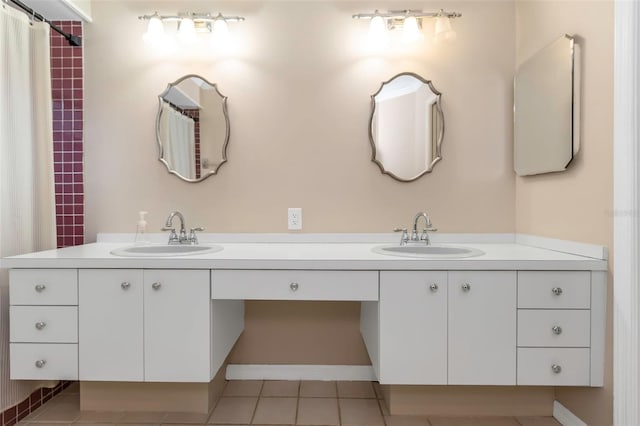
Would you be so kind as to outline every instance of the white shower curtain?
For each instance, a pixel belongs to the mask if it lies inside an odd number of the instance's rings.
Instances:
[[[170,169],[174,170],[183,177],[194,179],[196,175],[195,158],[195,123],[193,119],[182,114],[166,103],[163,103],[162,112],[160,123],[160,133],[163,146],[163,157],[168,164]]]
[[[26,15],[2,3],[0,10],[0,257],[53,248],[56,244],[55,225],[55,204],[53,170],[52,115],[49,37],[49,26],[44,23],[31,23]],[[8,271],[0,268],[0,411],[15,405],[31,393],[41,383],[10,381],[8,347],[9,336],[8,311]]]

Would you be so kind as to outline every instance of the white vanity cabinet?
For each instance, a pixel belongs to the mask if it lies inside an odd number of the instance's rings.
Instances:
[[[516,385],[516,271],[449,271],[448,276],[449,289],[448,298],[448,385]]]
[[[379,328],[379,381],[385,384],[457,384],[514,385],[516,378],[516,298],[515,271],[381,271],[380,276]],[[364,314],[371,307],[364,307]]]
[[[77,320],[78,305],[77,292],[77,269],[15,269],[10,271],[10,376],[11,380],[51,379],[78,380],[78,343]]]
[[[88,269],[79,271],[79,338],[80,380],[111,381],[207,382],[211,379],[210,362],[210,315],[209,270],[146,270]]]

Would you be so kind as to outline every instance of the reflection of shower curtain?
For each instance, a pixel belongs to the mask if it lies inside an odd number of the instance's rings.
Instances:
[[[168,164],[170,169],[174,170],[183,177],[194,179],[196,175],[195,162],[195,127],[193,119],[182,114],[166,103],[163,103],[162,112],[162,117],[160,125],[161,138],[163,146],[163,157]]]
[[[55,223],[51,82],[49,48],[49,26],[43,23],[30,23],[26,15],[2,4],[0,8],[0,257],[56,248]],[[32,381],[9,381],[8,270],[0,268],[0,412],[20,402],[42,383]]]

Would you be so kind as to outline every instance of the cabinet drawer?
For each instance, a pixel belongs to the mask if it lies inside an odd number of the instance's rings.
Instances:
[[[573,309],[590,309],[590,271],[519,271],[518,276],[518,308]]]
[[[308,271],[286,270],[212,270],[212,299],[306,300],[344,301],[348,300],[363,301],[373,301],[378,300],[378,271]]]
[[[590,310],[518,310],[518,346],[539,347],[590,347]]]
[[[74,306],[10,306],[10,342],[25,342],[74,343],[78,342],[77,324],[78,316],[78,308]]]
[[[517,385],[577,386],[590,386],[590,350],[586,348],[518,348]],[[559,369],[554,372],[554,367]]]
[[[78,344],[44,344],[10,343],[10,372],[12,380],[78,380]]]
[[[77,305],[77,269],[12,269],[10,272],[10,305]]]

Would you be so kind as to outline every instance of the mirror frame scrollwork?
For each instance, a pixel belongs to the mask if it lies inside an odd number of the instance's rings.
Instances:
[[[372,150],[371,161],[377,165],[382,173],[388,175],[394,179],[403,182],[411,182],[416,180],[428,173],[432,172],[434,165],[442,159],[441,152],[441,146],[444,136],[445,124],[443,111],[441,105],[441,93],[433,85],[431,80],[427,80],[416,73],[410,72],[402,72],[392,77],[388,80],[383,82],[380,87],[371,97],[371,114],[369,122],[369,138]],[[426,84],[436,97],[435,108],[439,122],[437,132],[437,138],[435,146],[435,154],[431,162],[424,171],[411,178],[405,179],[398,176],[392,172],[385,169],[384,165],[376,157],[377,151],[373,134],[373,123],[376,111],[376,97],[384,88],[388,84],[397,78],[403,76],[410,76],[415,78],[424,84]]]
[[[174,175],[184,181],[191,183],[195,183],[200,182],[217,173],[222,165],[227,162],[227,149],[230,137],[230,124],[227,106],[227,97],[222,94],[218,88],[217,84],[212,83],[200,75],[194,74],[188,74],[167,85],[166,89],[158,96],[159,106],[156,118],[156,140],[158,145],[159,161],[163,163],[169,173]],[[225,121],[225,139],[222,146],[221,161],[216,168],[203,175],[199,178],[194,179],[186,177],[171,169],[169,164],[164,158],[164,147],[160,136],[161,130],[160,126],[161,122],[162,108],[164,100],[163,97],[168,94],[171,89],[189,78],[197,78],[203,81],[213,88],[220,97],[222,102],[222,108]]]

